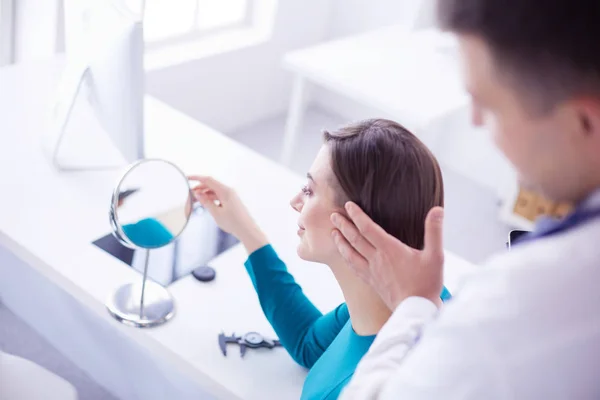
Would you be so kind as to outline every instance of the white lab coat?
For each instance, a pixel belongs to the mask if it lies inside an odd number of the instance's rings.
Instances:
[[[432,303],[422,298],[409,298],[400,305],[380,332],[369,351],[359,365],[351,382],[341,396],[342,400],[363,399],[459,400],[542,399],[573,400],[600,399],[600,217],[568,231],[520,245],[494,258],[477,273],[468,277],[453,299],[438,312]],[[588,206],[600,207],[600,191],[590,199]]]

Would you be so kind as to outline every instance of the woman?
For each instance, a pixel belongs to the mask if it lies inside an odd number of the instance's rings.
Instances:
[[[391,314],[378,295],[345,265],[333,242],[330,215],[334,212],[344,213],[344,203],[353,201],[390,234],[417,249],[423,248],[425,214],[434,206],[443,206],[443,181],[438,163],[426,146],[407,130],[393,121],[377,119],[358,122],[324,135],[324,143],[307,175],[308,183],[292,200],[291,205],[299,214],[298,222],[300,241],[297,252],[302,259],[329,265],[339,284],[347,302],[324,315],[307,299],[271,246],[268,240],[253,220],[233,190],[209,177],[190,177],[200,183],[193,191],[198,201],[209,210],[221,228],[237,237],[247,249],[249,257],[245,265],[256,290],[263,310],[283,345],[296,362],[310,370],[303,388],[302,399],[335,399],[350,379],[358,363],[369,348],[375,336]],[[449,298],[449,293],[444,289],[441,299]]]

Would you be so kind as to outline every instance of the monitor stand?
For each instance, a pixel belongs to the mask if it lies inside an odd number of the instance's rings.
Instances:
[[[89,66],[83,63],[69,63],[60,82],[54,106],[49,117],[48,128],[43,137],[43,150],[46,156],[56,169],[63,171],[105,170],[125,167],[128,163],[110,139],[109,135],[103,129],[92,108],[94,92]]]

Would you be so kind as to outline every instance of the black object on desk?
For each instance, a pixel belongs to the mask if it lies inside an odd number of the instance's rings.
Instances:
[[[204,282],[209,282],[215,279],[216,275],[216,271],[211,267],[207,266],[203,266],[193,269],[192,271],[192,275],[198,280]]]
[[[125,246],[111,233],[100,238],[92,243],[97,246],[131,267],[135,250]]]
[[[525,230],[521,230],[515,229],[517,230],[511,230],[509,233],[508,237],[508,241],[506,242],[506,246],[508,250],[510,250],[512,246],[512,244],[518,241],[518,238],[530,232]]]

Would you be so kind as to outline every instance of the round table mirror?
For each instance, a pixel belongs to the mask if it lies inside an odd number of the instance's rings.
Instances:
[[[194,205],[192,198],[188,180],[181,170],[171,163],[163,160],[150,159],[140,161],[130,166],[119,181],[114,191],[110,211],[110,221],[115,237],[126,246],[146,252],[145,265],[142,281],[138,283],[128,284],[121,287],[108,299],[107,306],[109,312],[119,321],[137,327],[149,327],[159,325],[170,319],[174,313],[174,304],[171,296],[165,287],[148,279],[148,263],[150,251],[170,244],[182,233],[187,224]]]

